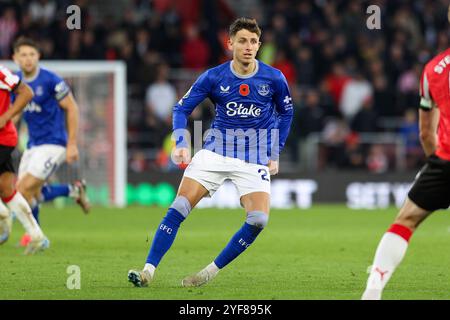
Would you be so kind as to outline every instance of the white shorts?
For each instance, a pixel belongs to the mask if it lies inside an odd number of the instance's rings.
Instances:
[[[249,163],[239,159],[223,156],[208,150],[202,149],[195,154],[185,171],[183,176],[195,180],[205,187],[208,191],[211,197],[226,180],[230,180],[236,187],[240,197],[247,194],[255,192],[267,192],[270,196],[270,177],[269,170],[267,166]]]
[[[26,172],[37,178],[43,180],[47,180],[54,171],[65,161],[66,155],[66,148],[59,145],[46,144],[44,145],[35,146],[26,150],[22,156],[19,166],[19,170],[18,174],[19,180]]]

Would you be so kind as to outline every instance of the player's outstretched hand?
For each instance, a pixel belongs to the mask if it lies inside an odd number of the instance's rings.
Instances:
[[[270,160],[269,159],[268,166],[270,175],[276,175],[278,172],[279,168],[278,161]]]
[[[66,150],[66,161],[69,165],[70,164],[78,160],[79,158],[79,153],[78,148],[76,144],[68,144]]]
[[[172,159],[174,163],[180,166],[181,165],[187,165],[191,160],[190,150],[187,148],[175,148],[172,154]]]

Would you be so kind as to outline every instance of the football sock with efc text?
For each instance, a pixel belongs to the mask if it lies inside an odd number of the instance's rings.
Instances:
[[[41,198],[43,202],[51,201],[58,197],[68,197],[70,193],[70,185],[68,184],[51,184],[47,185],[43,185],[41,193]]]
[[[393,224],[383,236],[377,248],[373,264],[367,285],[369,289],[376,287],[382,290],[392,275],[395,269],[400,263],[405,255],[407,250],[412,231],[408,228],[402,225],[397,224]]]
[[[169,249],[173,243],[180,225],[185,219],[183,215],[174,208],[169,208],[166,215],[161,222],[155,234],[149,253],[147,258],[146,263],[157,267],[160,261],[164,255]]]
[[[268,221],[268,215],[262,212],[255,211],[248,213],[246,221],[239,231],[235,234],[227,245],[224,249],[214,261],[215,264],[220,270],[232,261],[252,244],[256,238],[266,225]]]

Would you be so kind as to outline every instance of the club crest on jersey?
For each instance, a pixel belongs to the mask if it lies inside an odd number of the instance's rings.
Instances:
[[[36,96],[42,96],[43,94],[43,87],[41,86],[37,86],[35,92]]]
[[[269,94],[270,90],[270,88],[268,84],[259,84],[258,87],[257,92],[258,90],[258,92],[261,96],[265,96]]]
[[[239,88],[239,91],[240,95],[244,96],[248,96],[250,92],[249,85],[247,84],[241,84]]]

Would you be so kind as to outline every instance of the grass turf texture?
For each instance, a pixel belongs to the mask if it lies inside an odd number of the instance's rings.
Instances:
[[[155,230],[165,213],[165,209],[137,207],[122,209],[93,208],[92,214],[85,216],[76,208],[56,209],[45,206],[41,211],[41,220],[45,231],[51,242],[51,247],[48,251],[32,256],[23,256],[16,244],[23,232],[19,224],[15,222],[12,238],[0,248],[0,299],[220,299],[359,299],[364,289],[367,276],[366,271],[371,262],[379,240],[396,215],[397,209],[370,211],[347,210],[343,205],[317,206],[309,210],[273,210],[268,226],[250,248],[218,274],[212,283],[200,288],[184,288],[179,285],[185,276],[198,271],[213,260],[244,221],[243,210],[194,210],[181,227],[174,244],[159,266],[154,282],[147,288],[135,288],[127,280],[127,271],[132,268],[142,268]],[[448,213],[442,211],[432,215],[413,236],[407,255],[386,288],[383,299],[450,299],[450,274],[447,269],[450,264],[450,222]],[[70,264],[81,267],[81,290],[66,289],[67,268]]]

